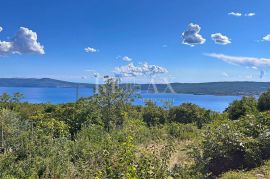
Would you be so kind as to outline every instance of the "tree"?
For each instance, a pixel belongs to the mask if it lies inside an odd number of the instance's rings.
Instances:
[[[98,90],[98,94],[95,98],[97,103],[101,110],[103,125],[104,123],[104,128],[108,131],[115,127],[121,128],[122,127],[127,114],[127,106],[132,102],[132,98],[135,90],[132,86],[120,87],[119,85],[119,81],[111,78],[106,81],[106,84],[100,86]]]
[[[239,118],[248,114],[255,113],[256,113],[257,109],[257,102],[255,98],[253,97],[243,97],[241,100],[237,100],[233,101],[225,111],[228,112],[228,115],[230,119],[235,120],[239,119]]]
[[[3,103],[7,103],[11,101],[11,96],[7,93],[3,93],[0,97],[0,102]]]
[[[12,100],[12,102],[17,103],[19,103],[23,97],[23,94],[22,94],[18,92],[17,92],[13,95]]]
[[[258,108],[261,112],[262,111],[270,110],[270,89],[268,90],[261,95],[258,100]]]

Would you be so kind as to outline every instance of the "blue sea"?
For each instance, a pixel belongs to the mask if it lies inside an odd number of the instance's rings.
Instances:
[[[160,106],[164,105],[164,101],[170,101],[174,105],[179,105],[183,103],[193,103],[205,108],[220,112],[224,111],[229,104],[233,101],[242,98],[239,96],[225,96],[203,95],[182,94],[162,93],[149,93],[143,92],[139,95],[142,96],[134,101],[134,105],[143,105],[146,100],[151,100],[155,102]],[[15,87],[0,87],[0,94],[6,92],[11,95],[17,92],[24,94],[23,102],[36,103],[45,103],[58,104],[76,101],[77,90],[73,88],[37,88]],[[80,88],[78,91],[78,97],[87,97],[93,95],[93,90],[88,88]]]

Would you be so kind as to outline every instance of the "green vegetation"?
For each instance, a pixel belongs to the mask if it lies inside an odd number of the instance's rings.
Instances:
[[[0,178],[8,179],[17,178],[80,178],[126,178],[130,179],[141,178],[149,179],[170,178],[194,179],[209,178],[255,178],[259,176],[269,177],[270,141],[270,111],[268,107],[270,99],[270,90],[261,95],[258,101],[252,97],[244,97],[238,101],[234,101],[222,114],[201,108],[193,104],[183,104],[179,106],[172,107],[168,104],[161,108],[149,100],[145,106],[132,106],[131,101],[136,97],[133,93],[135,89],[131,86],[124,88],[119,87],[117,81],[109,79],[105,85],[100,86],[98,95],[88,98],[83,98],[74,103],[56,105],[19,103],[23,95],[16,93],[12,97],[6,94],[0,95]]]

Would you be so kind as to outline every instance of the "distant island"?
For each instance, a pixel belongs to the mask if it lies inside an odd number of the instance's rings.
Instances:
[[[270,82],[248,82],[243,81],[239,82],[217,82],[195,83],[171,83],[170,85],[174,92],[186,94],[205,95],[240,96],[244,96],[259,95],[263,92],[270,88]],[[95,84],[82,83],[70,82],[58,80],[47,78],[38,79],[34,78],[0,78],[0,87],[25,87],[48,88],[95,88]],[[172,92],[168,85],[164,84],[136,84],[140,90],[154,92],[155,86],[159,93],[170,93]],[[125,85],[124,83],[120,85]]]

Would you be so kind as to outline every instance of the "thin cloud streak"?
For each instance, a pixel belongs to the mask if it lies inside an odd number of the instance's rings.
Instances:
[[[225,62],[230,64],[239,65],[254,69],[255,70],[259,70],[260,72],[259,78],[260,77],[262,79],[265,73],[264,69],[267,67],[270,67],[270,58],[264,58],[250,57],[236,56],[232,56],[221,54],[211,53],[209,54],[205,54],[206,56],[211,57],[216,59],[221,60]]]

